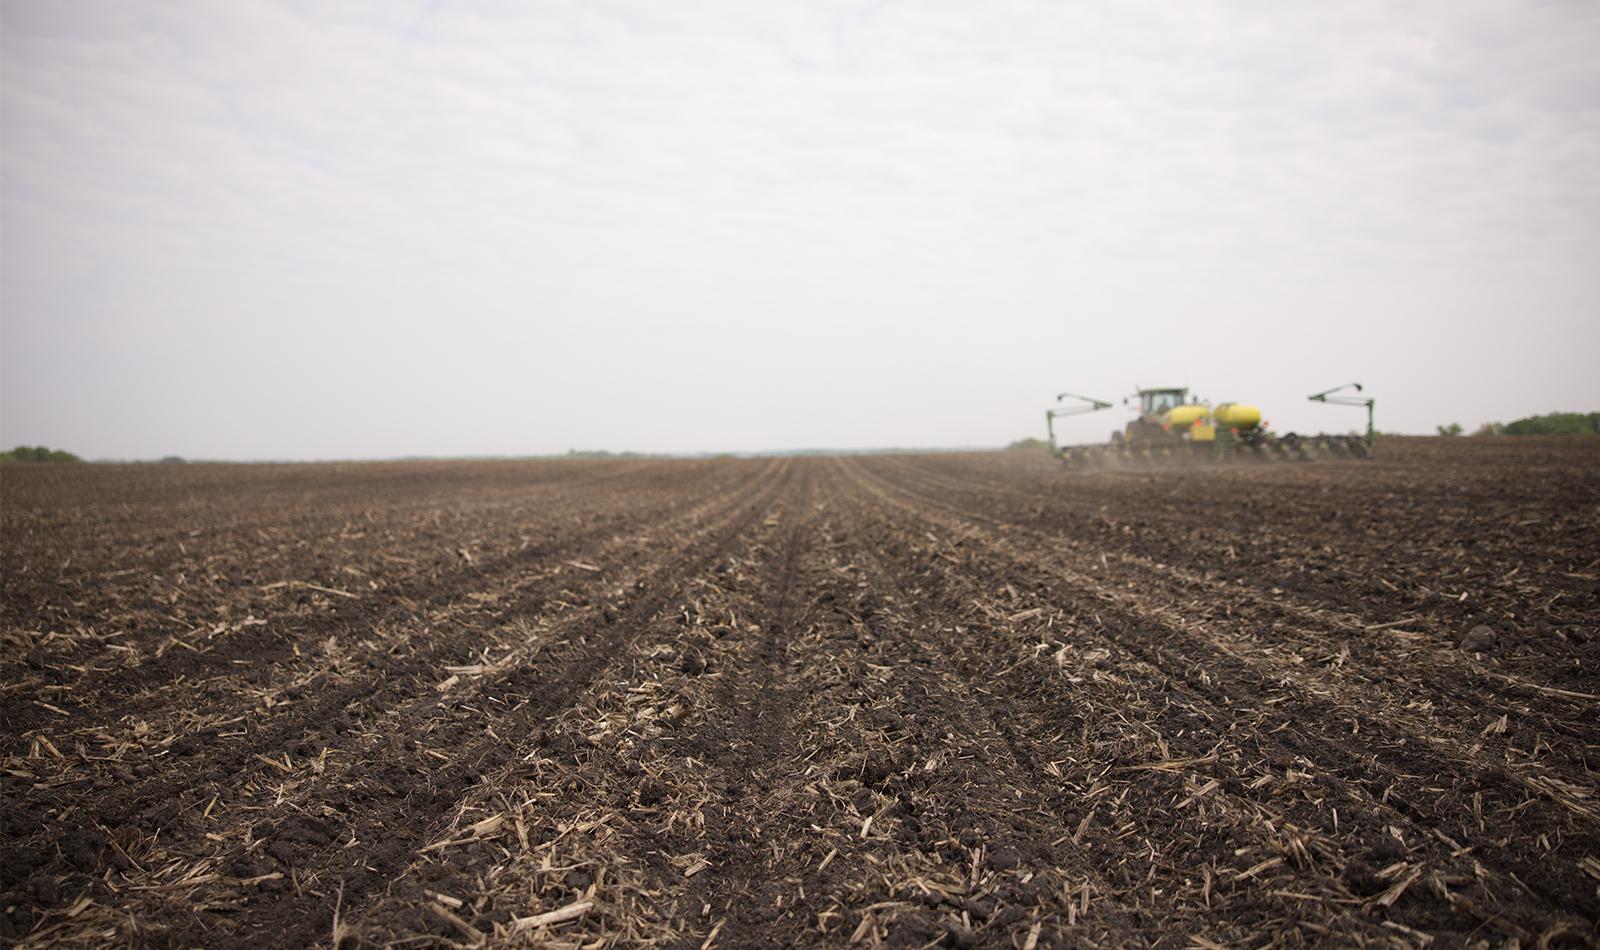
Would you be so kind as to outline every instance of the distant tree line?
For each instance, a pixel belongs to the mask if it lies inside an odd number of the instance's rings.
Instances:
[[[1508,424],[1484,423],[1473,435],[1583,435],[1600,434],[1600,412],[1587,413],[1553,413],[1520,419]],[[1460,435],[1463,430],[1458,423],[1437,426],[1438,435],[1446,436]]]
[[[615,452],[607,450],[588,450],[570,449],[567,454],[567,458],[586,459],[639,459],[649,457],[642,453],[630,451]]]
[[[1007,450],[1022,451],[1050,451],[1050,446],[1047,441],[1032,437],[1028,437],[1012,442],[1007,446]]]
[[[1600,411],[1591,413],[1554,413],[1517,420],[1504,426],[1503,433],[1510,435],[1573,434],[1600,434]]]
[[[0,462],[34,462],[57,463],[76,463],[82,461],[77,455],[61,450],[53,450],[43,446],[18,446],[12,450],[0,452]]]

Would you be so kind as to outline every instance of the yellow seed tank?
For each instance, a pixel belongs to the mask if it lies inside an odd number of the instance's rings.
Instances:
[[[1205,418],[1209,410],[1205,405],[1197,404],[1186,404],[1172,407],[1162,416],[1162,421],[1168,428],[1175,429],[1190,426],[1194,423]]]
[[[1213,420],[1220,426],[1240,430],[1253,429],[1261,424],[1262,416],[1260,409],[1254,406],[1230,402],[1218,405],[1212,411]]]

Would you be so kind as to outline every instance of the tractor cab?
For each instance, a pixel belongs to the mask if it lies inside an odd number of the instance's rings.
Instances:
[[[1187,388],[1166,388],[1164,389],[1142,389],[1137,392],[1140,402],[1141,413],[1146,416],[1158,416],[1170,410],[1187,403],[1188,392]]]

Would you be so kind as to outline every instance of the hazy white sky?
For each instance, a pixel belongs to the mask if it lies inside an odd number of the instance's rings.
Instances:
[[[0,444],[43,442],[95,457],[312,458],[563,451],[571,447],[679,451],[819,446],[992,445],[1043,432],[1042,412],[1061,389],[1118,398],[1136,385],[1191,385],[1208,398],[1258,402],[1278,430],[1353,429],[1361,413],[1307,404],[1305,393],[1360,379],[1379,400],[1379,427],[1409,432],[1600,404],[1600,6],[1592,3],[835,3],[69,2],[0,2]],[[1121,408],[1064,427],[1067,441],[1098,441],[1127,418]]]

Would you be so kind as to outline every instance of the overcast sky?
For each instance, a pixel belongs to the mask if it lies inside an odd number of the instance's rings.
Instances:
[[[1305,402],[1306,393],[1358,379],[1378,398],[1379,428],[1417,432],[1557,410],[1600,410],[1600,6],[1592,3],[834,3],[74,2],[0,0],[0,444],[49,443],[92,457],[328,458],[561,452],[573,447],[670,451],[997,444],[1043,432],[1042,412],[1062,389],[1116,399],[1138,385],[1190,385],[1208,399],[1256,402],[1277,430],[1350,430],[1362,414]],[[1067,441],[1099,441],[1128,418],[1121,408],[1064,426]]]

